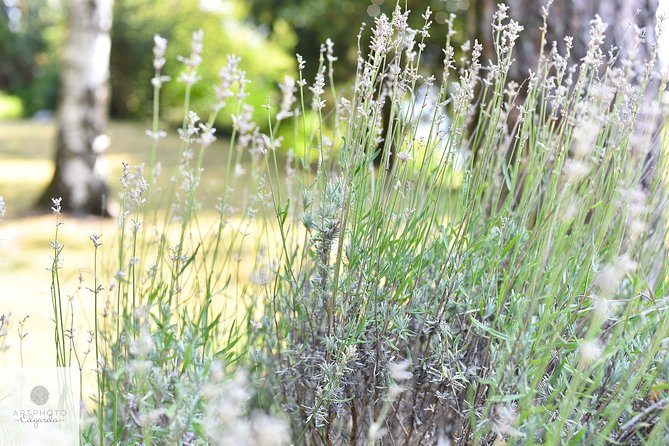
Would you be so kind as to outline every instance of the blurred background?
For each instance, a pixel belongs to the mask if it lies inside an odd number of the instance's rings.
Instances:
[[[167,129],[173,130],[182,124],[184,83],[175,82],[183,68],[176,57],[190,55],[191,33],[199,28],[204,31],[203,63],[197,71],[202,80],[194,85],[190,107],[204,117],[215,99],[214,89],[218,82],[218,73],[229,54],[236,54],[251,83],[247,89],[250,94],[246,101],[255,108],[253,116],[262,129],[267,121],[266,112],[262,107],[270,96],[275,104],[281,99],[278,84],[286,75],[297,76],[296,52],[308,61],[303,75],[311,82],[317,70],[319,49],[328,38],[332,39],[337,58],[334,80],[344,88],[351,83],[355,72],[358,28],[366,21],[369,26],[382,11],[390,15],[395,6],[395,1],[385,0],[116,0],[109,3],[113,23],[109,31],[111,46],[109,57],[109,94],[107,100],[110,123],[108,130],[111,136],[107,159],[113,179],[120,168],[120,158],[127,162],[144,161],[150,142],[143,133],[150,126],[153,92],[150,80],[154,75],[152,50],[154,33],[168,39],[165,73],[174,80],[165,84],[161,94],[161,116]],[[65,66],[64,57],[70,13],[67,0],[3,0],[0,14],[0,190],[7,203],[7,218],[22,216],[33,208],[53,174],[56,143],[55,119]],[[410,25],[417,28],[423,25],[420,15],[429,5],[433,12],[432,36],[423,62],[426,69],[436,69],[440,63],[447,21],[452,13],[458,14],[457,28],[463,29],[469,4],[467,0],[412,0],[408,6],[418,12],[410,18]],[[216,124],[218,136],[230,133],[232,107],[219,114]],[[455,44],[464,42],[465,35],[455,35]],[[42,197],[42,211],[48,202]]]
[[[357,34],[362,22],[372,25],[380,13],[391,14],[397,2],[392,0],[95,0],[98,10],[88,14],[103,14],[100,33],[109,35],[112,44],[103,70],[109,73],[106,95],[100,106],[108,113],[94,131],[111,135],[107,160],[113,176],[120,168],[119,156],[129,162],[144,161],[148,143],[144,133],[152,114],[153,34],[160,34],[168,40],[165,73],[175,81],[184,67],[175,57],[190,54],[191,33],[199,28],[204,31],[203,63],[197,71],[202,80],[193,86],[191,108],[205,117],[212,104],[219,71],[229,54],[236,53],[251,82],[247,102],[255,108],[253,116],[262,129],[267,120],[263,106],[270,97],[275,105],[280,99],[278,84],[286,75],[297,76],[296,52],[306,59],[305,79],[312,81],[317,69],[319,49],[328,38],[333,41],[336,56],[335,81],[343,91],[352,83],[357,57]],[[48,197],[44,190],[53,174],[56,151],[56,115],[64,76],[74,63],[66,55],[68,31],[86,21],[71,10],[82,0],[1,0],[0,7],[0,184],[0,194],[6,198],[8,218],[22,216],[35,208],[35,202],[40,201],[42,211],[49,209]],[[552,6],[548,40],[556,39],[560,49],[565,48],[562,39],[566,34],[575,36],[574,61],[581,57],[587,44],[590,19],[598,12],[610,24],[608,43],[624,48],[632,46],[633,22],[646,27],[645,36],[649,43],[654,40],[655,15],[669,0],[557,0]],[[409,26],[419,28],[423,25],[422,13],[429,7],[432,12],[432,26],[421,64],[423,72],[440,72],[449,16],[454,15],[452,43],[458,53],[463,42],[476,39],[484,43],[484,57],[493,57],[490,22],[497,0],[404,0],[399,3],[414,12],[409,18]],[[517,50],[518,67],[516,77],[523,78],[536,59],[542,2],[534,0],[508,0],[510,15],[526,27]],[[173,81],[165,84],[161,94],[161,118],[172,131],[182,123],[184,84]],[[219,114],[216,124],[218,135],[230,133],[234,108],[230,107]],[[100,65],[100,60],[91,55],[88,64]],[[666,46],[659,57],[669,58]],[[283,147],[290,147],[290,132],[286,132],[287,143]],[[368,30],[363,36],[363,49],[369,36]]]
[[[208,87],[216,83],[218,71],[230,53],[238,55],[253,84],[250,103],[261,106],[269,95],[276,93],[276,86],[285,74],[296,75],[295,53],[300,53],[308,60],[307,73],[313,75],[320,45],[328,38],[333,40],[339,57],[336,75],[338,80],[350,77],[356,61],[356,35],[362,22],[370,23],[382,12],[391,13],[396,2],[387,0],[251,0],[114,0],[113,5],[112,47],[110,65],[112,90],[110,109],[112,119],[133,120],[145,118],[151,111],[151,90],[153,34],[159,34],[169,40],[167,74],[176,75],[182,69],[175,61],[176,55],[188,55],[190,51],[190,36],[193,31],[203,28],[205,36],[201,87],[196,89],[195,99],[205,99]],[[3,62],[0,72],[0,88],[3,92],[2,118],[34,117],[47,119],[57,104],[62,49],[67,35],[65,0],[4,0],[4,9],[0,15],[0,52]],[[435,35],[441,33],[450,13],[466,12],[468,0],[412,0],[409,7],[422,12],[429,6],[434,11]],[[176,86],[167,89],[165,103],[175,106],[181,103],[183,92]],[[414,26],[422,25],[421,16],[417,13],[411,18]]]

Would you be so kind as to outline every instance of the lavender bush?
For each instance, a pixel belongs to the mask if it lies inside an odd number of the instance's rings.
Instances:
[[[655,74],[655,54],[645,61],[623,53],[615,61],[602,46],[606,25],[593,18],[590,47],[581,64],[571,66],[555,46],[541,56],[523,86],[506,81],[521,28],[500,5],[493,18],[497,59],[482,61],[479,42],[466,43],[457,62],[450,33],[446,36],[442,74],[436,78],[420,68],[430,24],[430,10],[423,13],[424,27],[410,29],[407,10],[376,18],[367,47],[365,27],[360,30],[356,76],[351,90],[332,83],[337,58],[331,41],[323,45],[314,82],[301,76],[308,61],[297,55],[299,79],[285,78],[280,103],[267,102],[267,132],[251,120],[252,110],[244,103],[249,82],[234,55],[229,57],[206,120],[190,108],[190,87],[198,81],[203,35],[196,31],[180,82],[186,84],[181,159],[167,190],[158,191],[161,91],[167,41],[155,37],[154,114],[149,172],[142,167],[124,166],[118,233],[90,236],[95,253],[92,292],[96,302],[95,329],[91,340],[97,365],[97,396],[85,440],[98,444],[454,444],[666,444],[669,319],[665,317],[667,277],[665,159],[661,141],[663,111],[658,98],[666,83]],[[236,111],[225,178],[215,219],[198,205],[197,192],[217,114],[232,103]],[[60,296],[58,270],[61,247],[55,237],[52,272],[58,363],[91,367],[69,353],[67,305]],[[286,127],[295,134],[294,147],[281,148]],[[249,193],[242,209],[233,208],[235,194]],[[250,191],[241,189],[241,176],[251,179]],[[388,125],[383,120],[384,105],[391,104]]]

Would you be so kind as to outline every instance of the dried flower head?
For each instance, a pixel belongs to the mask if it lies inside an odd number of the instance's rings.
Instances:
[[[321,99],[321,98],[324,93],[325,80],[324,75],[325,69],[326,68],[322,67],[317,74],[313,85],[309,89],[313,94],[312,102],[312,106],[313,110],[317,112],[321,110],[325,105],[325,101]]]
[[[615,295],[618,291],[620,285],[626,275],[635,271],[637,267],[637,263],[626,253],[615,259],[613,263],[607,265],[600,271],[595,280],[594,284],[598,291],[600,296],[605,297],[609,297]]]
[[[157,34],[154,37],[154,46],[153,50],[154,58],[153,66],[156,71],[160,71],[164,66],[166,62],[165,56],[166,52],[167,44],[167,39],[164,38]]]
[[[518,414],[517,409],[514,405],[508,404],[501,404],[496,406],[495,407],[495,411],[494,430],[497,435],[497,440],[502,441],[509,437],[522,437],[522,433],[517,430],[516,427],[518,420]]]
[[[295,95],[296,90],[295,81],[291,76],[285,76],[283,82],[278,85],[282,93],[282,99],[280,107],[280,111],[276,114],[276,120],[280,121],[293,116],[294,112],[293,113],[292,108],[296,100]]]
[[[648,205],[648,193],[640,185],[636,185],[632,189],[622,191],[623,204],[625,205],[627,212],[626,228],[630,239],[635,240],[641,236],[646,230],[647,225],[646,221],[649,210]]]
[[[95,248],[99,248],[102,244],[100,241],[101,236],[100,234],[92,233],[89,237]]]
[[[411,160],[412,160],[412,156],[408,149],[397,154],[398,159],[403,162],[407,162]]]
[[[187,85],[192,85],[200,79],[197,73],[197,69],[202,62],[203,38],[204,34],[203,30],[198,30],[192,34],[191,52],[190,56],[187,58],[183,56],[178,56],[178,60],[185,64],[186,68],[179,77],[179,81],[184,83]]]
[[[162,130],[154,131],[146,129],[145,133],[149,138],[155,141],[159,140],[159,139],[167,137],[167,133]]]
[[[197,136],[201,130],[200,124],[200,118],[198,114],[193,111],[188,111],[186,118],[186,128],[184,129],[182,128],[177,131],[181,140],[188,145],[192,144],[198,140]]]
[[[587,162],[574,159],[568,159],[565,163],[563,170],[566,180],[571,183],[576,183],[584,179],[588,175],[590,171],[590,167]]]
[[[62,197],[57,197],[59,198],[51,198],[52,204],[51,210],[54,215],[61,215],[61,207]]]
[[[388,364],[389,373],[392,379],[396,382],[400,383],[410,379],[414,376],[412,374],[409,370],[410,365],[409,361],[404,360],[399,362],[392,362]]]
[[[597,338],[588,340],[581,343],[579,347],[579,352],[580,360],[582,365],[587,366],[591,364],[601,357],[603,351],[603,347],[600,340]]]
[[[595,68],[599,67],[604,57],[601,47],[604,43],[606,36],[606,30],[608,26],[601,18],[598,13],[590,23],[591,26],[590,31],[590,40],[586,56],[582,59],[585,65],[589,65]]]
[[[227,64],[219,73],[220,82],[215,91],[217,99],[217,102],[214,107],[214,111],[217,112],[221,110],[225,106],[227,99],[234,95],[233,86],[241,83],[242,89],[244,84],[243,79],[243,74],[238,67],[241,60],[240,58],[233,54],[227,56]]]

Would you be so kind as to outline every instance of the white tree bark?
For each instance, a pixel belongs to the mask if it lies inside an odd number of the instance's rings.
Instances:
[[[58,116],[58,135],[55,160],[55,170],[53,178],[37,206],[49,209],[51,197],[62,197],[63,210],[78,214],[108,214],[107,198],[108,190],[105,180],[107,168],[104,153],[109,144],[109,137],[105,134],[108,117],[109,87],[109,63],[111,44],[110,32],[112,23],[112,10],[113,0],[68,0],[67,4],[68,10],[68,33],[64,50],[61,75],[61,86]]]

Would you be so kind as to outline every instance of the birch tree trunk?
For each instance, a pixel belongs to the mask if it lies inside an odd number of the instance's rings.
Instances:
[[[68,12],[68,32],[64,50],[61,77],[61,87],[57,119],[58,131],[55,158],[55,171],[52,180],[37,204],[38,209],[49,209],[52,198],[62,197],[62,210],[82,215],[88,214],[108,215],[108,188],[105,181],[107,168],[104,153],[109,144],[109,137],[105,134],[108,118],[109,86],[109,63],[111,44],[110,32],[112,21],[112,0],[68,0],[67,4]]]

